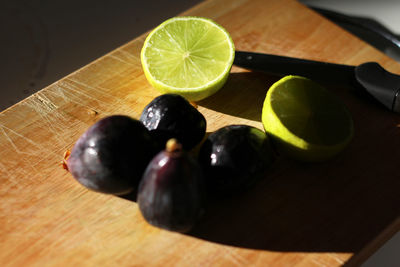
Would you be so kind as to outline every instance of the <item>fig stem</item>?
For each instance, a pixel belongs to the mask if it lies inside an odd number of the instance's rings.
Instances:
[[[178,141],[177,139],[173,138],[171,139],[169,139],[166,144],[166,151],[172,153],[170,152],[174,152],[182,150],[182,146]]]
[[[69,171],[69,170],[68,166],[67,161],[70,156],[71,152],[70,150],[66,150],[63,155],[63,159],[61,163],[63,168],[64,169],[68,171]]]

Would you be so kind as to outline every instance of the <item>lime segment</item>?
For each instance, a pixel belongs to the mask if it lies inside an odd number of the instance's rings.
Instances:
[[[234,59],[234,44],[228,32],[216,23],[209,19],[197,17],[175,17],[166,21],[154,29],[147,37],[141,52],[141,60],[144,72],[147,79],[151,85],[163,93],[174,93],[179,94],[187,98],[188,100],[197,101],[209,96],[217,91],[223,86],[227,79]]]
[[[322,161],[333,157],[345,148],[352,138],[354,130],[353,122],[350,114],[342,102],[335,96],[327,90],[314,82],[306,78],[298,76],[286,76],[271,86],[264,102],[262,113],[262,122],[267,133],[270,134],[276,145],[282,152],[296,159],[303,161]]]

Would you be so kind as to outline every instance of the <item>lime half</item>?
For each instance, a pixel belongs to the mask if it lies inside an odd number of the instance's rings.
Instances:
[[[233,42],[228,32],[219,25],[209,19],[198,17],[175,17],[164,22],[153,30],[147,37],[141,52],[141,61],[145,75],[150,84],[162,93],[175,93],[181,95],[189,100],[196,101],[207,97],[219,90],[227,80],[234,58],[235,51]]]
[[[262,114],[262,120],[265,130],[271,137],[277,148],[285,154],[302,161],[323,161],[334,156],[344,149],[352,138],[354,129],[353,122],[350,114],[342,102],[327,90],[316,83],[306,78],[298,76],[286,76],[271,86],[266,96],[263,107]]]

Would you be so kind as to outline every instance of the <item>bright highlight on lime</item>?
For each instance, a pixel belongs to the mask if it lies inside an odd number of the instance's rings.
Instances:
[[[164,22],[153,30],[147,37],[144,43],[141,53],[141,61],[145,75],[150,84],[162,93],[173,93],[178,94],[192,101],[197,101],[205,98],[217,92],[225,83],[228,77],[234,58],[235,50],[233,42],[228,32],[219,25],[209,19],[198,17],[175,17]]]
[[[262,120],[265,130],[272,138],[277,148],[283,153],[298,160],[312,162],[319,161],[323,161],[333,157],[343,150],[352,139],[354,129],[352,119],[350,114],[342,102],[335,96],[327,90],[316,83],[306,78],[298,76],[286,76],[271,86],[266,96],[263,107],[262,114]]]

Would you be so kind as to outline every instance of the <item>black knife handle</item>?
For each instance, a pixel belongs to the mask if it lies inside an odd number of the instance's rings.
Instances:
[[[236,51],[234,63],[237,66],[255,71],[265,72],[276,76],[297,75],[305,77],[326,84],[335,85],[340,84],[353,86],[355,81],[354,72],[355,67],[353,66],[316,61],[290,57],[259,53],[240,51]]]

